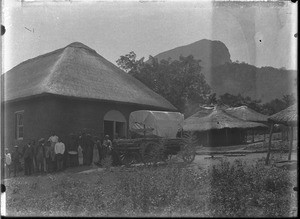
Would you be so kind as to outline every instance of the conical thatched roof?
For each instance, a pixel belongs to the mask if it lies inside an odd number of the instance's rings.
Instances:
[[[266,125],[259,123],[244,121],[240,119],[234,117],[225,112],[223,109],[218,109],[218,108],[213,110],[210,114],[203,117],[199,117],[199,114],[195,114],[185,120],[184,119],[183,130],[186,131],[205,131],[214,129],[233,128],[242,128],[240,129],[246,128],[267,127]]]
[[[277,123],[281,124],[290,125],[296,126],[297,124],[297,104],[295,104],[269,117],[268,121],[270,122]]]
[[[238,107],[233,107],[225,109],[226,112],[231,115],[238,118],[246,121],[261,122],[267,122],[268,120],[268,116],[265,115],[257,112],[246,106],[242,106]]]
[[[72,97],[94,99],[106,101],[111,101],[143,105],[156,107],[163,110],[169,110],[173,111],[177,109],[168,101],[150,89],[133,77],[124,72],[101,56],[94,50],[80,43],[76,42],[65,47],[23,62],[3,75],[5,88],[4,100],[7,101],[25,98],[46,93]]]

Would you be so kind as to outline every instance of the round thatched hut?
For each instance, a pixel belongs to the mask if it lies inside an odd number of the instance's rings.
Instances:
[[[230,115],[224,109],[216,108],[209,113],[207,112],[198,112],[186,119],[183,124],[183,130],[188,132],[192,132],[196,133],[200,144],[208,146],[218,146],[235,145],[243,143],[245,139],[245,129],[261,127],[265,128],[267,127],[265,124],[245,121]]]
[[[248,121],[262,123],[267,125],[268,123],[268,116],[260,113],[246,106],[240,106],[238,107],[232,107],[225,109],[226,112],[231,115],[240,119],[245,120],[243,121]],[[265,128],[258,127],[257,129],[253,129],[249,130],[252,132],[252,142],[256,141],[255,140],[255,134],[260,133],[260,134],[264,133],[264,137],[263,141],[265,141],[265,135],[267,131]]]

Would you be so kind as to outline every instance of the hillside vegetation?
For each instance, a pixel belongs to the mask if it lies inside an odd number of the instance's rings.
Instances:
[[[217,94],[217,96],[227,93],[234,95],[240,94],[245,97],[248,96],[253,99],[260,100],[265,103],[293,92],[296,93],[296,85],[297,71],[293,70],[280,69],[271,67],[263,67],[259,68],[253,65],[245,63],[233,62],[230,58],[230,52],[224,43],[220,41],[215,41],[204,39],[188,45],[177,47],[154,56],[158,61],[171,59],[172,60],[179,60],[180,56],[184,56],[185,57],[191,55],[197,60],[201,60],[200,64],[202,67],[201,73],[205,76],[207,83],[211,86],[212,92]]]

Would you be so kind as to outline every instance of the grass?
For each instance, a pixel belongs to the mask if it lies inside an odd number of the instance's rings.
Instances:
[[[16,178],[10,179],[7,188],[7,215],[38,216],[168,216],[188,216],[247,217],[266,216],[270,217],[291,216],[292,206],[297,206],[296,194],[292,189],[296,184],[296,172],[291,172],[271,166],[263,166],[264,160],[262,159],[250,164],[238,159],[232,163],[225,159],[208,168],[204,168],[200,166],[187,166],[182,163],[169,163],[168,165],[156,167],[106,168],[102,171],[92,172],[85,174],[63,173],[38,177]]]

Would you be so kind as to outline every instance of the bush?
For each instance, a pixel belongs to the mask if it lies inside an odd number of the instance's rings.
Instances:
[[[213,216],[266,216],[270,217],[277,216],[289,216],[290,198],[285,194],[289,194],[292,184],[290,178],[289,172],[274,167],[268,168],[259,162],[252,166],[248,166],[237,159],[235,164],[231,165],[226,161],[222,161],[220,165],[214,166],[211,172],[211,177],[212,193],[210,197],[211,208],[214,209]],[[250,209],[255,209],[260,208],[262,215],[258,215],[250,211]]]
[[[125,211],[124,209],[132,215],[149,215],[154,214],[161,215],[172,216],[172,212],[181,215],[187,214],[201,216],[231,216],[235,217],[256,216],[288,216],[290,207],[290,197],[286,194],[290,194],[291,183],[288,171],[280,170],[275,167],[267,168],[260,162],[252,166],[250,166],[238,160],[232,165],[227,161],[223,161],[218,165],[214,166],[211,170],[199,172],[198,170],[187,168],[183,166],[168,166],[161,168],[134,168],[129,172],[121,171],[117,173],[117,182],[115,194],[118,194],[115,199],[114,205],[120,214]]]

